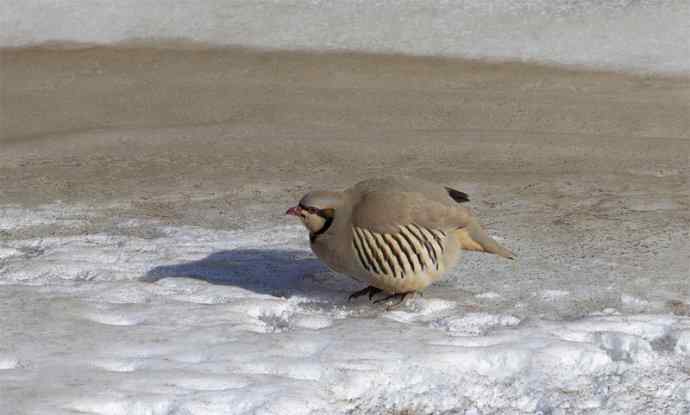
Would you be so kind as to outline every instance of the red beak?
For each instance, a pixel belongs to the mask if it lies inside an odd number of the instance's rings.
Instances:
[[[286,215],[301,216],[301,209],[299,206],[295,206],[290,208],[286,211]]]

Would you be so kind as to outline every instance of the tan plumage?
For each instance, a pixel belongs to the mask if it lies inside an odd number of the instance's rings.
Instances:
[[[359,281],[365,282],[371,287],[354,294],[359,295],[380,290],[394,294],[405,294],[422,290],[438,279],[457,262],[462,249],[491,253],[511,259],[515,256],[490,237],[469,210],[460,204],[469,200],[465,194],[456,190],[416,179],[404,177],[388,177],[363,181],[341,192],[312,192],[304,196],[297,207],[289,209],[289,213],[300,217],[310,232],[311,247],[315,254],[335,271],[347,274]]]

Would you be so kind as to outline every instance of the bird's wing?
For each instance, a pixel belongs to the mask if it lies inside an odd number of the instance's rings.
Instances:
[[[466,193],[447,187],[415,178],[403,176],[391,176],[385,177],[369,179],[356,184],[349,190],[356,194],[361,194],[373,192],[395,192],[416,194],[427,202],[433,201],[446,206],[455,207],[460,203],[469,202],[469,197]]]
[[[378,233],[397,233],[402,226],[415,225],[425,229],[450,230],[466,226],[471,221],[471,211],[457,204],[448,204],[426,197],[423,193],[404,191],[367,191],[358,195],[352,210],[352,222],[353,226],[365,229]]]
[[[365,269],[378,274],[397,275],[402,276],[407,273],[434,269],[439,270],[449,237],[453,237],[455,230],[469,220],[469,211],[464,208],[453,208],[424,197],[422,193],[393,191],[370,191],[359,195],[353,206],[352,217],[352,230],[354,251]]]
[[[382,235],[389,234],[409,237],[410,244],[415,244],[415,239],[428,248],[435,248],[436,244],[441,245],[445,237],[451,234],[456,238],[463,249],[492,253],[508,258],[513,258],[514,254],[503,247],[486,233],[470,210],[458,204],[448,204],[426,197],[424,193],[392,191],[368,191],[358,195],[352,211],[352,224],[356,235],[358,231],[363,234],[372,233]]]

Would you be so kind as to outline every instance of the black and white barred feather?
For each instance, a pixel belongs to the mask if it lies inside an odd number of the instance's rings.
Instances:
[[[445,247],[446,232],[440,230],[427,228],[414,224],[398,226],[398,232],[390,233],[378,233],[359,227],[353,227],[353,247],[359,262],[364,269],[375,274],[401,278],[425,271],[440,270]]]

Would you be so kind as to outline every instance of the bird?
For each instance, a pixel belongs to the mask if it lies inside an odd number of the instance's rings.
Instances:
[[[457,263],[463,250],[484,252],[515,260],[515,254],[490,237],[470,210],[464,205],[470,201],[466,193],[449,187],[406,176],[392,176],[363,180],[342,191],[315,190],[304,195],[296,206],[289,208],[285,214],[298,217],[309,232],[310,246],[315,255],[334,271],[345,274],[360,282],[366,283],[367,287],[351,294],[348,301],[367,294],[370,301],[380,293],[388,294],[374,303],[398,300],[393,306],[399,305],[411,294],[421,293],[431,284],[437,281]]]

